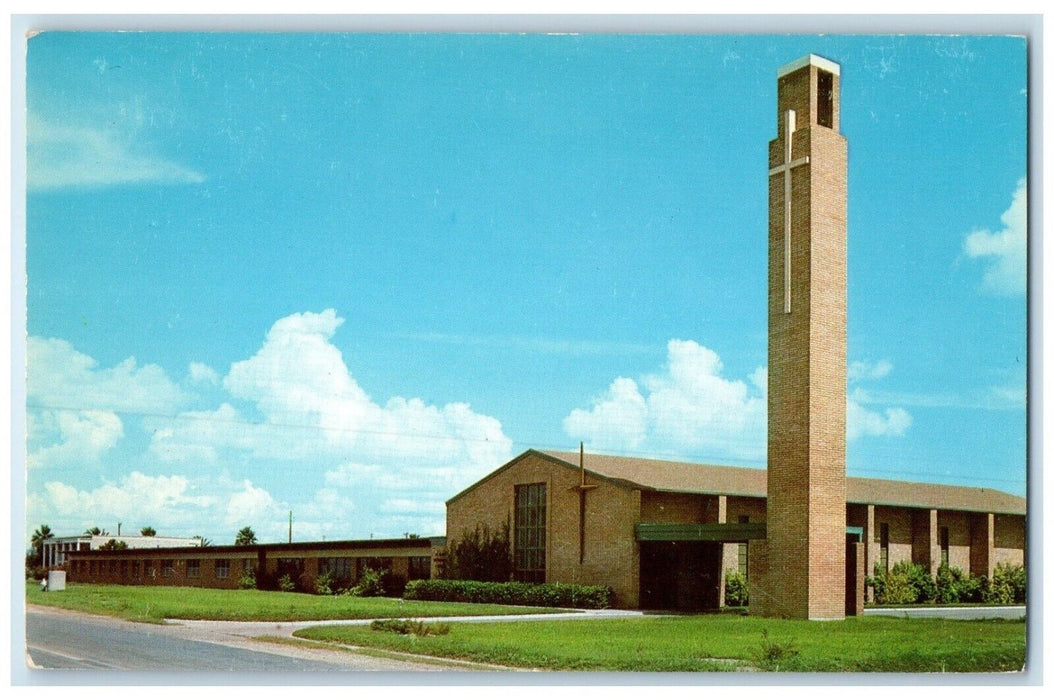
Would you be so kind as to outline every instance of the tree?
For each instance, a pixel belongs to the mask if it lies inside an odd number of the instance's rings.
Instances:
[[[141,535],[147,537],[152,537],[156,536],[156,530],[151,526],[148,526],[141,528]]]
[[[122,540],[118,541],[112,538],[100,546],[100,550],[124,550],[128,548],[128,546],[126,542]]]
[[[235,545],[249,545],[256,544],[258,541],[256,536],[251,527],[245,526],[236,534]]]
[[[97,536],[105,536],[109,534],[107,531],[101,529],[97,526],[89,527],[85,532],[86,535]]]
[[[43,545],[44,541],[54,536],[51,529],[47,524],[42,524],[38,529],[34,531],[31,537],[31,542],[33,550],[33,555],[39,566],[43,564]]]
[[[200,540],[200,547],[210,547],[213,543],[211,539],[198,535],[196,535],[191,538]]]

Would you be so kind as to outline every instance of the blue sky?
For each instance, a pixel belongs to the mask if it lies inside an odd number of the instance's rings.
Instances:
[[[27,61],[27,424],[27,520],[63,533],[153,525],[162,534],[203,535],[224,544],[245,524],[266,540],[283,540],[292,509],[295,540],[443,533],[445,499],[529,447],[586,450],[755,467],[765,466],[767,143],[776,134],[776,70],[810,51],[842,65],[842,130],[849,142],[849,474],[1025,491],[1027,74],[1025,41],[1006,37],[179,34],[45,33],[30,40]]]

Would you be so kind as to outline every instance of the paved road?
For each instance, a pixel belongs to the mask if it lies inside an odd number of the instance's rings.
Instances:
[[[995,607],[926,607],[918,608],[867,608],[864,614],[868,616],[887,616],[917,618],[935,618],[968,620],[987,619],[1019,619],[1026,616],[1026,606],[999,606]]]
[[[316,649],[254,641],[239,633],[247,631],[270,635],[273,630],[211,630],[180,625],[147,625],[44,607],[28,606],[26,619],[27,645],[27,667],[31,669],[63,669],[141,671],[231,671],[248,672],[347,671],[386,671],[487,670],[479,666],[438,666],[423,660],[415,661],[369,656],[348,651]]]

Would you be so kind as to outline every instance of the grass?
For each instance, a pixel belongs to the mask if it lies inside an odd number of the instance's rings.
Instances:
[[[299,638],[516,667],[592,671],[725,671],[729,670],[835,672],[997,672],[1022,670],[1025,657],[1025,626],[1023,621],[972,621],[860,617],[835,623],[764,619],[741,616],[707,615],[697,616],[500,623],[453,623],[448,635],[422,638],[349,626],[314,627],[295,633]]]
[[[371,618],[496,615],[555,612],[555,609],[500,605],[415,601],[378,597],[327,596],[254,590],[225,590],[205,588],[69,584],[66,590],[44,593],[33,582],[26,585],[26,603],[36,604],[116,617],[132,621],[159,623],[166,619],[185,619],[266,621],[364,619]]]

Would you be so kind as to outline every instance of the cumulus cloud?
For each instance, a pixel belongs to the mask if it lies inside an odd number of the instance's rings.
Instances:
[[[110,411],[87,410],[83,411],[59,410],[36,413],[31,431],[33,442],[43,445],[29,452],[26,465],[31,469],[64,464],[86,464],[96,463],[102,455],[114,447],[124,434],[124,427],[120,417]],[[48,436],[54,436],[49,441]]]
[[[854,361],[849,364],[848,371],[848,381],[861,380],[871,380],[884,378],[892,371],[893,367],[892,363],[886,359],[881,359],[876,362],[866,361]]]
[[[205,177],[193,169],[151,152],[143,146],[140,132],[122,134],[102,129],[56,123],[40,118],[31,118],[27,132],[27,184],[30,189],[42,190],[69,187],[102,187],[126,184],[188,184],[204,182]]]
[[[1027,217],[1027,182],[1023,179],[1018,182],[1009,207],[1001,216],[1003,227],[999,231],[977,230],[964,237],[963,251],[969,258],[985,260],[987,264],[982,281],[982,289],[990,293],[1007,296],[1022,294],[1026,287]]]
[[[376,402],[357,382],[332,338],[344,321],[331,309],[318,313],[307,312],[290,315],[275,322],[253,357],[233,363],[221,383],[232,399],[213,410],[182,412],[173,419],[158,418],[148,423],[153,431],[149,454],[170,463],[223,465],[237,460],[316,465],[308,478],[321,480],[323,501],[303,503],[298,532],[325,532],[326,508],[335,507],[334,493],[355,498],[364,510],[384,502],[416,501],[427,513],[450,496],[511,458],[512,443],[497,419],[474,412],[467,403],[453,402],[438,407],[419,399],[396,396]],[[400,527],[393,515],[391,527]]]
[[[643,377],[640,384],[625,377],[617,378],[604,394],[594,399],[591,409],[575,409],[564,419],[564,429],[570,437],[587,441],[592,449],[603,451],[635,451],[661,455],[683,455],[707,453],[726,458],[761,459],[765,452],[766,409],[764,368],[760,368],[751,374],[750,383],[722,377],[723,365],[717,353],[693,341],[671,340],[667,346],[667,362],[663,372]]]
[[[219,385],[219,376],[217,372],[206,364],[195,362],[189,364],[189,377],[191,382],[199,384]]]
[[[212,538],[218,544],[232,544],[236,531],[246,525],[252,526],[262,541],[284,541],[289,504],[277,500],[265,489],[248,480],[235,480],[215,475],[193,478],[178,474],[147,475],[139,471],[133,472],[94,486],[80,487],[58,480],[48,481],[27,497],[28,522],[48,522],[56,532],[65,534],[81,532],[88,526],[99,525],[115,534],[114,524],[122,521],[132,533],[145,524],[153,525],[161,534],[182,535],[201,535]],[[305,504],[296,504],[297,512],[317,521],[317,532],[323,532],[335,526],[323,518],[337,516],[337,510],[332,503],[317,494]]]
[[[78,410],[107,410],[117,412],[148,413],[168,413],[178,408],[188,400],[188,396],[156,365],[139,366],[133,356],[110,368],[100,369],[94,359],[77,351],[67,340],[30,336],[27,341],[27,402],[31,408]]]
[[[749,374],[746,381],[725,377],[723,364],[717,353],[693,341],[671,340],[668,345],[667,363],[663,371],[636,380],[618,377],[604,393],[593,399],[591,408],[574,408],[563,421],[564,430],[572,438],[585,441],[593,450],[708,459],[764,460],[766,451],[767,425],[767,368],[759,367]],[[888,408],[882,413],[866,409],[861,405],[869,396],[859,391],[847,399],[847,438],[852,441],[864,436],[900,436],[911,426],[911,415],[902,408]],[[883,379],[892,371],[892,362],[884,359],[876,362],[862,361],[852,363],[848,370],[852,381]]]
[[[588,437],[591,446],[597,449],[634,450],[641,446],[647,434],[648,424],[648,406],[635,381],[628,378],[618,377],[604,394],[594,399],[592,409],[574,409],[564,420],[564,429],[570,436],[583,439]]]
[[[89,490],[79,489],[60,481],[49,481],[44,484],[42,491],[29,497],[27,505],[27,514],[32,522],[35,516],[43,521],[51,521],[55,529],[61,526],[70,531],[81,531],[90,524],[102,524],[115,522],[153,524],[157,527],[178,528],[187,522],[200,522],[200,511],[215,504],[214,497],[194,495],[187,478],[176,475],[148,476],[138,471],[134,471],[114,483],[107,483]]]
[[[125,425],[118,413],[165,413],[175,410],[188,399],[157,365],[138,366],[134,358],[129,358],[110,368],[99,368],[95,360],[77,351],[65,340],[30,336],[27,341],[27,415],[29,424],[27,465],[32,468],[66,465],[74,466],[95,463],[124,437]]]
[[[847,402],[847,439],[853,440],[863,436],[899,436],[904,434],[912,423],[912,417],[905,409],[897,407],[888,408],[882,413],[868,410],[850,398]]]

